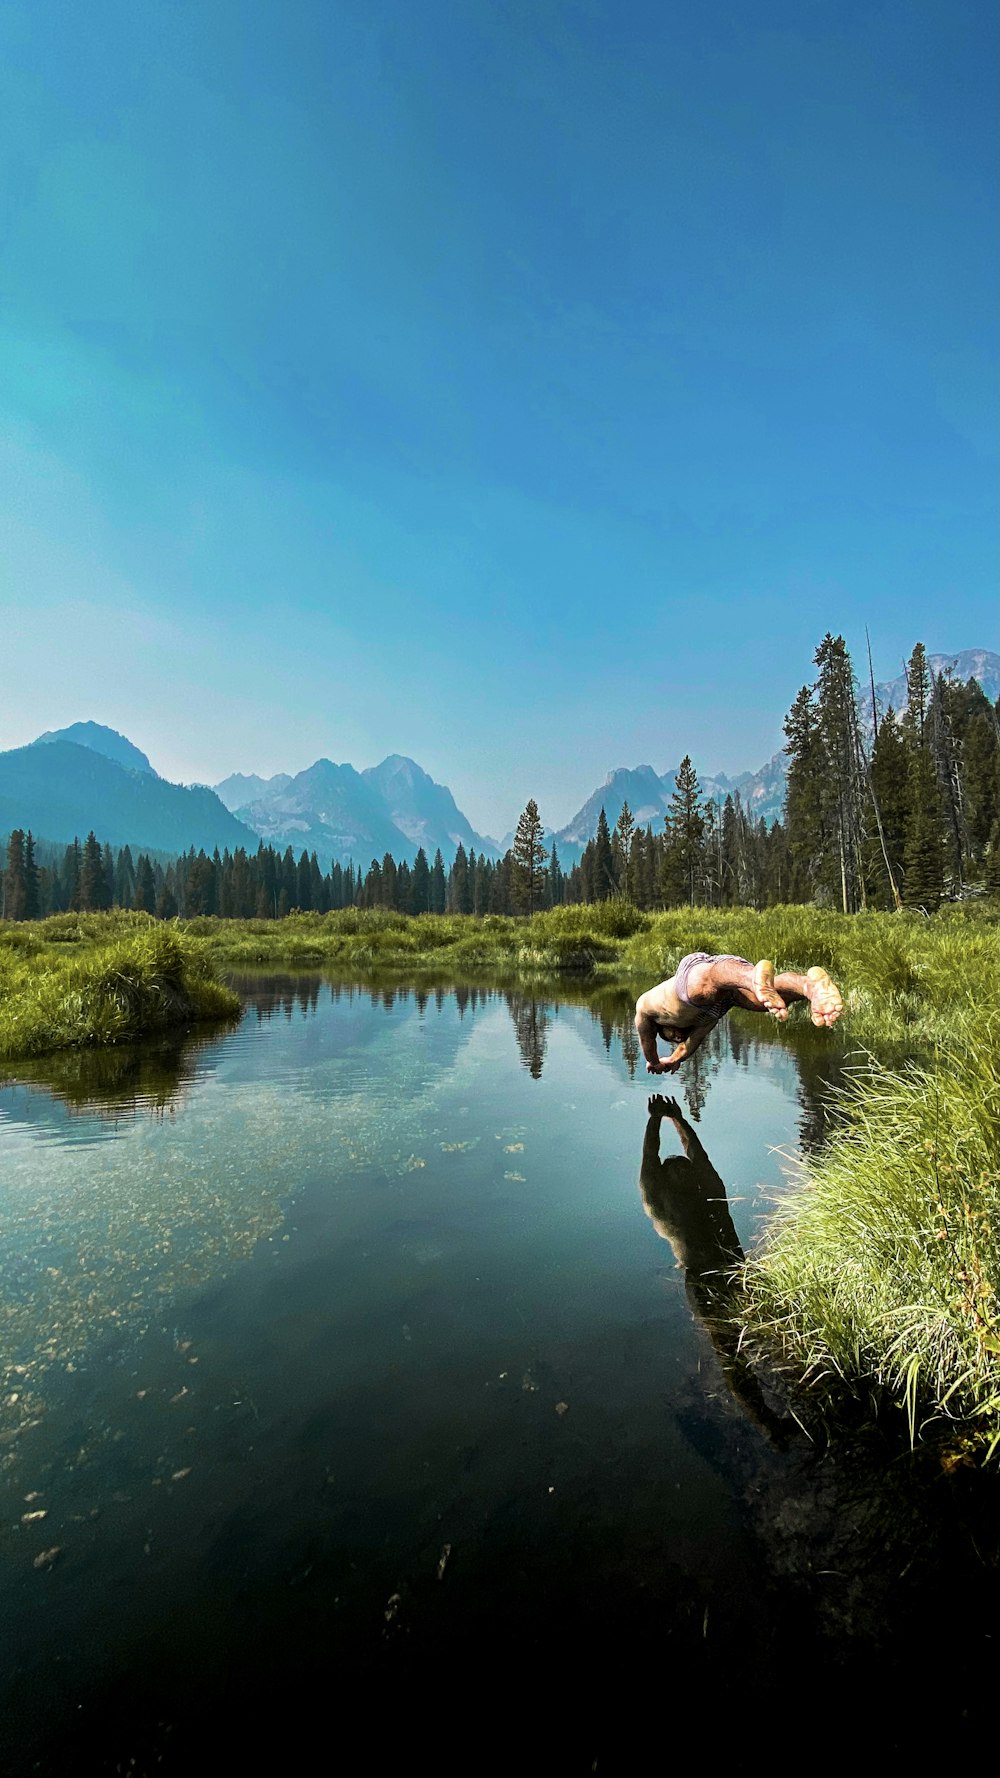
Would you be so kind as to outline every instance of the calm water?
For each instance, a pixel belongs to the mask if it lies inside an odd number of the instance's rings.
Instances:
[[[0,1620],[7,1772],[376,1771],[417,1753],[437,1770],[630,1771],[660,1752],[666,1724],[707,1741],[728,1730],[726,1765],[756,1767],[753,1731],[863,1734],[869,1748],[904,1751],[914,1730],[913,1686],[945,1687],[948,1746],[986,1734],[997,1601],[991,1515],[963,1482],[864,1441],[827,1451],[810,1442],[722,1329],[724,1267],[754,1240],[792,1154],[823,1136],[819,1093],[844,1060],[831,1037],[730,1019],[676,1090],[671,1120],[652,1128],[623,995],[557,1004],[502,993],[347,989],[312,977],[242,981],[248,1010],[240,1027],[121,1055],[50,1060],[0,1087],[0,1295],[6,1367],[0,1411]]]

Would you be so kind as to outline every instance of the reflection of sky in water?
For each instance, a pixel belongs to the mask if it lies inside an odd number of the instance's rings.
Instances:
[[[372,1178],[394,1183],[392,1204],[378,1203],[375,1221],[387,1260],[398,1247],[422,1264],[436,1251],[462,1190],[500,1192],[514,1220],[491,1228],[488,1239],[501,1248],[524,1220],[518,1194],[545,1194],[530,1202],[537,1259],[558,1220],[563,1260],[567,1260],[567,1228],[553,1207],[568,1189],[572,1194],[571,1243],[585,1243],[611,1219],[631,1229],[638,1129],[649,1079],[628,1076],[617,1037],[607,1046],[601,1027],[583,1005],[544,1009],[544,1071],[530,1079],[514,1044],[538,1039],[538,1010],[497,997],[459,1013],[453,998],[397,998],[390,1007],[362,993],[334,998],[324,989],[313,1006],[290,1000],[266,1018],[251,1010],[240,1029],[174,1057],[177,1094],[125,1100],[119,1087],[103,1101],[77,1078],[71,1107],[41,1081],[9,1083],[0,1093],[3,1175],[0,1190],[0,1319],[8,1368],[0,1422],[10,1433],[38,1420],[58,1376],[70,1374],[98,1347],[154,1326],[179,1293],[202,1288],[279,1233],[284,1211],[307,1184],[338,1200],[336,1239],[342,1245],[370,1225]],[[716,1097],[706,1101],[716,1164],[734,1186],[734,1213],[743,1241],[748,1240],[756,1179],[776,1176],[767,1145],[789,1139],[795,1066],[787,1051],[763,1047],[749,1070],[731,1064],[724,1033],[705,1065]],[[392,1292],[397,1269],[391,1263],[381,1289]],[[411,1234],[423,1226],[439,1228],[433,1239]]]

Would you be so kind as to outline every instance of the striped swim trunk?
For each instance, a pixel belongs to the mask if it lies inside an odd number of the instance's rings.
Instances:
[[[741,1003],[738,990],[731,988],[720,988],[709,1001],[692,1000],[686,989],[691,970],[697,965],[722,961],[738,963],[748,968],[752,967],[747,960],[730,954],[716,955],[705,953],[692,953],[682,959],[674,973],[674,982],[678,998],[687,1005],[693,1006],[698,1012],[714,1022],[718,1022],[734,1007]]]

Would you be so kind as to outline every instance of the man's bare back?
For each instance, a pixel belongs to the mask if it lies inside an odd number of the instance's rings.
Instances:
[[[842,1011],[842,996],[825,969],[815,966],[803,974],[791,972],[776,973],[769,959],[753,964],[737,956],[694,953],[682,959],[673,975],[637,999],[635,1023],[649,1074],[672,1073],[700,1047],[717,1023],[735,1006],[756,1013],[765,1012],[782,1021],[788,1018],[788,1003],[800,1000],[810,1003],[812,1022],[818,1026],[833,1026]],[[658,1036],[675,1045],[671,1054],[661,1060],[657,1048]]]

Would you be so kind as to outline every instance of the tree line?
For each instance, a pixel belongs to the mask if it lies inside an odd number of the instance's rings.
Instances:
[[[420,848],[412,865],[387,853],[364,868],[335,863],[324,873],[315,853],[261,844],[256,851],[189,852],[166,862],[125,846],[115,851],[92,832],[63,849],[38,846],[29,830],[12,831],[0,880],[0,918],[28,921],[59,912],[135,907],[159,918],[210,916],[279,920],[290,912],[380,907],[407,914],[519,914],[559,905],[624,898],[645,910],[691,905],[762,907],[782,902],[815,902],[852,911],[910,905],[934,911],[943,899],[976,886],[1000,893],[1000,728],[997,711],[974,678],[966,683],[931,673],[922,643],[908,661],[906,711],[874,711],[870,740],[860,720],[856,677],[844,639],[827,634],[815,653],[816,679],[802,687],[784,723],[788,772],[783,819],[766,824],[733,793],[720,802],[704,797],[690,756],[683,759],[661,833],[636,822],[626,802],[612,829],[603,810],[579,861],[564,871],[554,841],[548,846],[535,800],[522,811],[510,850],[498,860],[459,845],[451,865]]]

